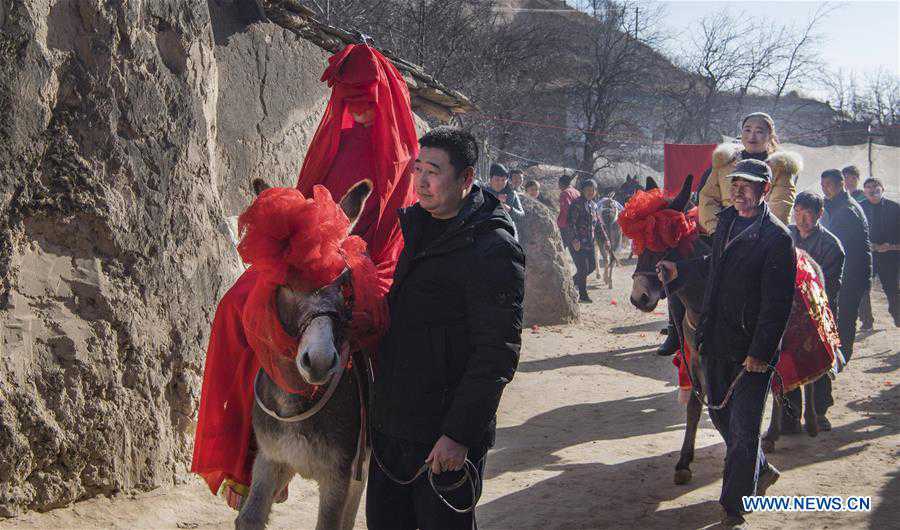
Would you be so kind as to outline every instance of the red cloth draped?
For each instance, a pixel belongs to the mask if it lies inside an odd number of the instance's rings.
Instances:
[[[792,309],[782,342],[780,358],[775,368],[781,377],[785,393],[793,390],[824,375],[833,367],[837,355],[840,355],[840,344],[834,317],[829,308],[823,285],[815,270],[814,262],[805,251],[797,250],[798,266],[795,284],[795,295]],[[674,363],[678,369],[679,388],[692,388],[686,367],[680,361],[680,356],[676,356]],[[778,392],[780,386],[777,378],[773,378],[772,387]],[[686,353],[689,362],[691,352],[689,347]]]
[[[678,247],[682,255],[689,255],[693,242],[697,239],[698,227],[698,218],[697,207],[686,213],[668,208],[669,202],[658,188],[650,191],[638,190],[627,202],[617,220],[625,236],[632,240],[635,254],[640,255],[647,249],[653,252],[662,252]]]
[[[817,274],[813,259],[804,251],[797,250],[797,261],[796,292],[788,324],[781,344],[782,352],[776,367],[781,376],[785,393],[818,378],[831,369],[840,353],[840,343],[834,316],[830,310],[822,281]],[[778,389],[778,381],[774,380],[773,388]]]
[[[403,244],[396,211],[417,201],[412,184],[411,169],[418,152],[418,141],[410,106],[409,93],[403,78],[390,61],[373,48],[363,45],[348,45],[343,51],[329,58],[329,65],[321,78],[332,88],[332,95],[323,118],[314,136],[300,173],[297,188],[307,196],[314,184],[321,184],[327,187],[338,201],[354,185],[363,180],[371,180],[374,189],[361,214],[353,233],[361,236],[369,244],[369,251],[378,268],[384,291],[388,289]],[[361,114],[367,110],[374,110],[375,118],[370,128],[355,124],[351,113]]]
[[[717,144],[664,144],[664,192],[666,196],[673,197],[678,194],[687,176],[691,173],[695,177],[692,184],[692,191],[698,191],[701,181],[701,177],[706,170],[710,168],[710,161]]]
[[[363,180],[369,179],[374,189],[352,232],[367,242],[371,260],[363,259],[358,247],[363,241],[347,240],[346,264],[361,277],[377,278],[377,288],[354,294],[354,310],[351,334],[367,342],[359,346],[372,347],[373,331],[385,326],[384,320],[358,309],[380,302],[389,288],[396,262],[403,245],[397,210],[416,202],[410,169],[419,151],[407,89],[401,74],[377,51],[367,46],[351,45],[329,59],[329,66],[322,78],[332,89],[331,99],[307,153],[296,187],[306,197],[312,196],[315,184],[321,184],[336,198],[342,198],[350,187]],[[264,289],[272,289],[271,282],[257,286],[262,275],[255,265],[247,270],[224,296],[217,309],[208,346],[191,472],[201,475],[215,495],[225,479],[244,486],[250,484],[253,457],[251,415],[253,401],[252,382],[261,364],[244,329],[243,312],[251,296],[272,301]],[[349,111],[360,114],[368,110],[374,111],[374,120],[368,128],[356,125]],[[277,334],[281,327],[273,326],[273,345],[287,342]]]

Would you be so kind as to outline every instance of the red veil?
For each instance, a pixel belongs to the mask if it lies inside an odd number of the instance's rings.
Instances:
[[[367,243],[372,260],[376,264],[384,292],[389,288],[396,263],[403,246],[397,210],[415,203],[416,197],[412,184],[411,169],[418,152],[417,136],[410,108],[410,98],[404,79],[391,62],[373,48],[366,45],[348,45],[343,51],[329,58],[329,65],[321,78],[332,88],[332,94],[323,118],[314,136],[300,173],[297,187],[305,196],[310,196],[314,185],[323,184],[338,201],[353,185],[368,179],[374,188],[362,211],[352,234],[361,236]],[[375,115],[370,128],[356,123],[350,113],[361,114],[372,109]]]
[[[406,84],[398,70],[376,50],[365,45],[351,45],[331,58],[322,79],[332,88],[332,96],[305,158],[297,186],[303,197],[315,197],[314,185],[321,184],[338,200],[356,183],[369,179],[373,189],[352,232],[364,239],[377,272],[377,289],[366,289],[382,297],[389,288],[396,262],[403,245],[397,210],[416,202],[410,169],[419,149]],[[228,479],[240,493],[250,483],[253,458],[251,416],[253,401],[252,381],[261,364],[243,323],[245,306],[255,303],[257,283],[268,277],[256,263],[239,278],[220,303],[213,322],[207,354],[191,471],[203,477],[215,495],[223,482]],[[347,265],[352,269],[373,266],[361,255],[361,246],[346,249]],[[374,112],[374,120],[368,128],[355,123],[351,113],[360,114],[370,110]],[[376,326],[381,322],[367,322],[355,312],[353,325]],[[276,333],[270,338],[275,349],[289,341]],[[358,306],[375,305],[375,301],[360,301],[361,293],[356,293]]]

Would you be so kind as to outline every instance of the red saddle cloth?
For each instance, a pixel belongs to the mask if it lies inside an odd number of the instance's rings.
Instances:
[[[788,392],[818,378],[831,369],[840,357],[840,343],[834,316],[830,310],[823,285],[816,272],[815,262],[805,251],[797,250],[797,273],[795,283],[795,296],[790,316],[782,341],[780,358],[775,368],[781,377],[781,385],[777,378],[773,378],[773,390]],[[677,354],[672,361],[678,369],[679,387],[683,389],[692,388],[687,368],[681,361],[681,355]],[[690,348],[686,348],[685,356],[689,365],[691,356]]]
[[[817,275],[815,262],[805,251],[797,250],[797,274],[795,284],[795,296],[791,312],[782,342],[780,356],[776,368],[781,377],[784,392],[788,392],[820,377],[833,367],[836,359],[840,354],[840,345],[835,318],[831,312],[821,279]],[[776,377],[773,381],[773,390],[779,391],[779,382]]]

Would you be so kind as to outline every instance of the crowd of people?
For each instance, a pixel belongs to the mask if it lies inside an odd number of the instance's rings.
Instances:
[[[900,326],[900,301],[898,297],[898,272],[900,268],[900,204],[884,197],[884,181],[870,176],[861,183],[860,169],[852,165],[822,172],[820,179],[821,193],[813,190],[797,191],[796,186],[802,163],[797,155],[781,150],[773,118],[762,112],[747,115],[741,123],[741,143],[722,144],[715,149],[708,169],[692,197],[697,206],[701,237],[713,250],[712,261],[704,263],[702,273],[716,293],[707,306],[707,338],[718,336],[722,342],[710,348],[729,352],[706,363],[709,393],[713,401],[721,400],[730,381],[741,369],[759,376],[751,392],[746,392],[733,406],[710,412],[733,457],[728,460],[721,502],[731,523],[739,524],[743,518],[737,503],[743,495],[762,492],[778,478],[778,471],[767,462],[759,447],[759,426],[776,350],[791,306],[796,268],[792,248],[804,250],[822,269],[828,305],[835,320],[842,347],[843,366],[853,358],[858,322],[865,331],[874,326],[870,297],[872,278],[879,277],[894,326]],[[582,178],[573,187],[574,175],[564,175],[558,178],[559,192],[557,226],[576,270],[572,280],[583,303],[591,303],[586,281],[597,266],[597,249],[604,260],[614,259],[618,242],[611,237],[608,220],[624,208],[610,196],[602,196],[594,179]],[[724,321],[713,316],[729,309],[715,306],[730,300],[743,300],[766,293],[756,306],[749,329],[766,329],[767,340],[757,339],[768,353],[747,351],[750,343],[736,347],[733,336],[746,332],[746,321],[739,330],[730,330]],[[488,191],[498,197],[513,220],[522,215],[518,196],[522,180],[499,164],[493,164]],[[826,412],[834,404],[831,377],[820,377],[815,383],[815,406],[819,431],[832,429]],[[666,340],[657,351],[661,355],[672,355],[681,347],[675,327],[684,317],[685,309],[677,296],[669,300],[670,321]],[[786,395],[790,405],[781,431],[787,434],[801,433],[801,392],[799,387]],[[524,193],[550,206],[535,179],[524,183]],[[767,244],[786,252],[772,250],[770,262],[761,261]],[[682,275],[697,265],[684,263]],[[757,272],[747,274],[754,262],[758,262]]]
[[[726,403],[725,407],[708,411],[727,448],[721,503],[725,513],[723,522],[728,528],[743,525],[742,497],[761,494],[778,479],[779,472],[767,462],[760,446],[760,423],[778,348],[791,308],[797,263],[794,248],[805,250],[822,269],[828,304],[837,323],[844,363],[852,359],[859,317],[865,327],[872,328],[871,310],[860,312],[868,297],[874,268],[883,285],[894,326],[898,326],[897,272],[900,255],[900,205],[884,197],[884,183],[870,176],[859,191],[860,170],[853,166],[823,171],[819,180],[823,196],[814,191],[795,192],[800,163],[792,154],[780,152],[773,119],[765,113],[755,113],[743,118],[741,145],[720,146],[713,154],[712,167],[699,191],[699,213],[701,228],[712,249],[710,254],[692,262],[661,262],[660,278],[674,293],[686,276],[700,276],[707,284],[697,338],[705,375],[705,388],[710,403]],[[815,382],[815,405],[819,431],[831,430],[826,410],[834,403],[830,378],[824,375]],[[800,433],[800,390],[789,393],[790,411],[783,432]],[[669,302],[671,328],[683,321],[684,309],[675,296]],[[733,394],[728,403],[725,390],[742,373],[746,374],[744,386],[753,390]],[[670,342],[680,334],[671,332],[658,353],[671,354],[679,346]]]

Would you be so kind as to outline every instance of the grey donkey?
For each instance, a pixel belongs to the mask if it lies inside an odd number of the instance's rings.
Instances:
[[[361,398],[365,391],[365,380],[359,381],[350,373],[344,374],[330,398],[318,412],[302,421],[288,422],[274,418],[259,405],[285,419],[300,414],[315,405],[301,396],[284,392],[262,370],[255,383],[257,398],[253,411],[252,423],[258,449],[253,466],[251,486],[234,525],[238,530],[266,527],[276,493],[281,491],[296,474],[318,483],[319,501],[316,530],[352,529],[364,487],[369,453],[364,445],[359,480],[351,476],[361,427]],[[333,284],[312,293],[297,292],[285,287],[278,288],[276,299],[279,319],[287,333],[299,338],[296,366],[303,379],[311,384],[327,385],[344,369],[340,361],[347,321],[338,315],[345,315],[342,285],[351,279],[346,271]],[[348,191],[340,205],[352,222],[357,218],[371,190],[365,182]],[[253,184],[257,194],[269,187],[264,181],[256,180]]]

